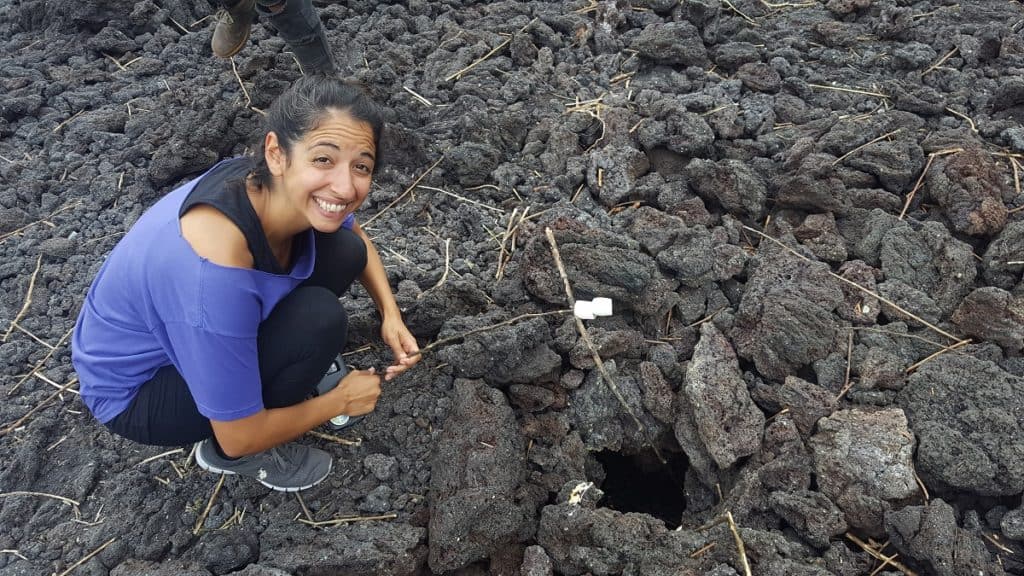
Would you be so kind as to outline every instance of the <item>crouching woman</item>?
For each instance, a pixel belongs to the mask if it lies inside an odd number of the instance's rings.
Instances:
[[[195,460],[207,471],[253,476],[273,490],[296,491],[315,485],[329,474],[332,461],[327,452],[291,441],[338,415],[358,416],[372,411],[380,393],[381,376],[388,381],[418,362],[417,343],[402,320],[376,248],[352,216],[367,196],[378,160],[382,113],[362,90],[336,79],[316,76],[301,78],[270,106],[260,150],[254,157],[229,158],[165,196],[147,211],[114,248],[91,285],[72,337],[72,360],[81,382],[81,397],[96,418],[116,434],[143,444],[168,446],[198,443]],[[393,351],[394,361],[382,376],[372,370],[336,371],[347,336],[347,316],[338,299],[357,278],[366,289],[380,311],[382,339]]]

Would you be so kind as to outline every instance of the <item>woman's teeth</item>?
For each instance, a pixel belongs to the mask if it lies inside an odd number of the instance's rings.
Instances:
[[[347,206],[347,204],[336,204],[328,203],[318,198],[314,198],[321,209],[327,212],[335,213],[339,213],[343,211]]]

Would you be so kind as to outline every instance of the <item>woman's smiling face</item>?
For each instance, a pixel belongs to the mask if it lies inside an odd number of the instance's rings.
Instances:
[[[265,148],[269,167],[281,189],[277,191],[283,195],[294,212],[293,216],[300,225],[303,220],[316,230],[328,233],[336,231],[347,216],[353,213],[364,201],[370,189],[376,154],[376,145],[370,123],[355,119],[348,111],[330,110],[320,120],[302,139],[293,143],[291,151],[285,154],[273,132],[268,134]]]

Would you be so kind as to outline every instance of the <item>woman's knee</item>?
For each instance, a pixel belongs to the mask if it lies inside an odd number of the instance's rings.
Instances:
[[[307,339],[327,343],[344,342],[347,332],[348,317],[337,296],[328,288],[317,286],[305,286],[297,288],[278,303],[274,310],[261,327],[261,331],[270,330],[279,334],[287,334],[289,338]]]

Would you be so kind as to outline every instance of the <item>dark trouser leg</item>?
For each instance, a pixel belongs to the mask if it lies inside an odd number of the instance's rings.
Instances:
[[[263,20],[276,30],[279,36],[284,40],[295,55],[301,66],[304,74],[335,74],[335,65],[320,18],[312,4],[312,0],[257,0],[257,10]]]
[[[307,398],[338,352],[343,349],[347,336],[347,316],[338,299],[365,268],[366,256],[365,245],[352,231],[341,230],[329,235],[317,234],[317,259],[313,275],[302,285],[280,301],[260,327],[258,338],[259,360],[265,407],[272,408],[293,405]],[[127,409],[106,425],[111,431],[139,443],[163,446],[185,445],[212,437],[213,433],[209,420],[200,414],[184,380],[172,365],[160,369],[153,378],[142,386]]]

